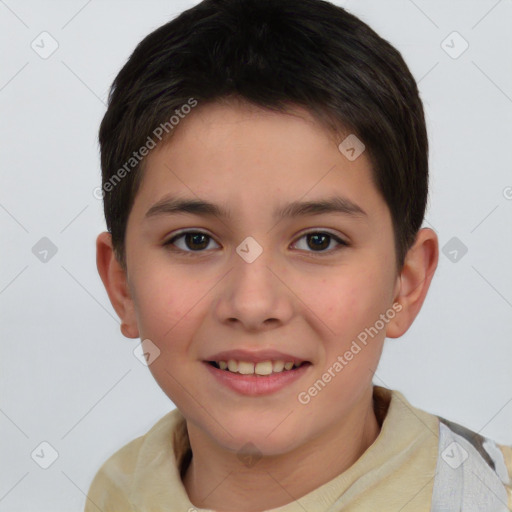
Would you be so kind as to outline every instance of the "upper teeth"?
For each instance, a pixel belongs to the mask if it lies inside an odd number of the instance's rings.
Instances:
[[[269,375],[272,373],[278,373],[284,370],[290,370],[295,366],[299,366],[299,364],[294,364],[294,362],[285,362],[281,360],[273,361],[264,361],[256,363],[243,361],[238,361],[231,359],[228,361],[217,361],[217,363],[222,370],[230,370],[228,371],[248,375],[252,374],[261,375]]]

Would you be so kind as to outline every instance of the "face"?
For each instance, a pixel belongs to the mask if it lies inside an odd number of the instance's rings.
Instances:
[[[264,454],[281,454],[295,448],[344,421],[372,386],[372,371],[377,367],[387,329],[398,312],[392,307],[398,290],[392,224],[388,207],[372,183],[370,162],[364,152],[352,162],[339,150],[336,140],[304,111],[298,109],[292,114],[274,113],[247,106],[213,104],[198,107],[180,123],[169,143],[152,151],[147,158],[144,176],[127,223],[126,240],[127,279],[138,335],[161,351],[149,367],[156,381],[189,422],[225,449],[236,450],[250,441]],[[237,373],[256,370],[261,373],[280,368],[282,362],[303,363],[298,368],[261,376]],[[213,367],[211,361],[229,361],[235,373]],[[324,206],[300,208],[300,204],[324,202]],[[339,208],[324,207],[334,199]],[[176,201],[196,201],[185,207]]]

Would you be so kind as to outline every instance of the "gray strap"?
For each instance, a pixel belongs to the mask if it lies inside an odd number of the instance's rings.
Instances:
[[[508,483],[508,476],[503,455],[494,442],[476,434],[471,437],[459,435],[449,428],[441,419],[439,426],[439,447],[432,499],[431,512],[509,512],[507,505],[507,494],[504,484]],[[479,451],[482,445],[485,450],[485,458]],[[478,448],[475,439],[484,440]]]

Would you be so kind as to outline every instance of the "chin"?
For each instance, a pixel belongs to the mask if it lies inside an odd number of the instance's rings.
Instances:
[[[229,424],[228,431],[232,436],[223,431],[221,438],[217,438],[217,442],[233,452],[238,453],[245,451],[249,452],[254,451],[260,456],[278,456],[293,450],[299,442],[297,436],[297,432],[303,433],[301,430],[290,425],[279,424],[283,418],[281,417],[274,422],[251,420],[246,416],[238,421],[234,419],[227,424]]]

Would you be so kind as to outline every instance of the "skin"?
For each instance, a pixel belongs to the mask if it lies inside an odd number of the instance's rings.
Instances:
[[[326,483],[350,467],[380,434],[372,404],[372,376],[378,364],[385,339],[403,336],[421,309],[438,262],[438,238],[432,229],[421,228],[400,273],[396,271],[392,224],[388,207],[372,183],[370,162],[365,153],[351,162],[337,148],[344,136],[333,137],[305,111],[297,108],[290,114],[276,113],[235,102],[200,105],[179,124],[169,142],[153,150],[147,157],[144,177],[129,217],[126,232],[126,270],[115,258],[108,232],[97,236],[97,265],[110,299],[120,319],[124,336],[151,340],[162,351],[149,367],[158,384],[186,417],[193,457],[183,482],[192,503],[198,507],[226,511],[244,510],[254,512],[284,505]],[[279,350],[309,360],[312,364],[300,379],[268,397],[246,397],[223,386],[212,377],[202,361],[216,352],[238,348]],[[402,308],[307,405],[296,398],[325,373],[365,328],[372,326],[394,304]],[[277,220],[272,217],[273,210],[292,201],[324,199],[339,194],[358,204],[368,215],[358,217],[335,213]],[[195,214],[161,215],[145,218],[148,209],[168,194],[210,201],[230,208],[232,218],[208,217]],[[170,246],[163,244],[184,228],[208,233],[202,249],[188,245],[183,237]],[[264,252],[249,264],[234,251],[247,236],[254,237]],[[349,244],[344,246],[329,238],[319,252],[303,232],[330,232]],[[250,441],[262,456],[251,468],[240,462],[239,451]]]

